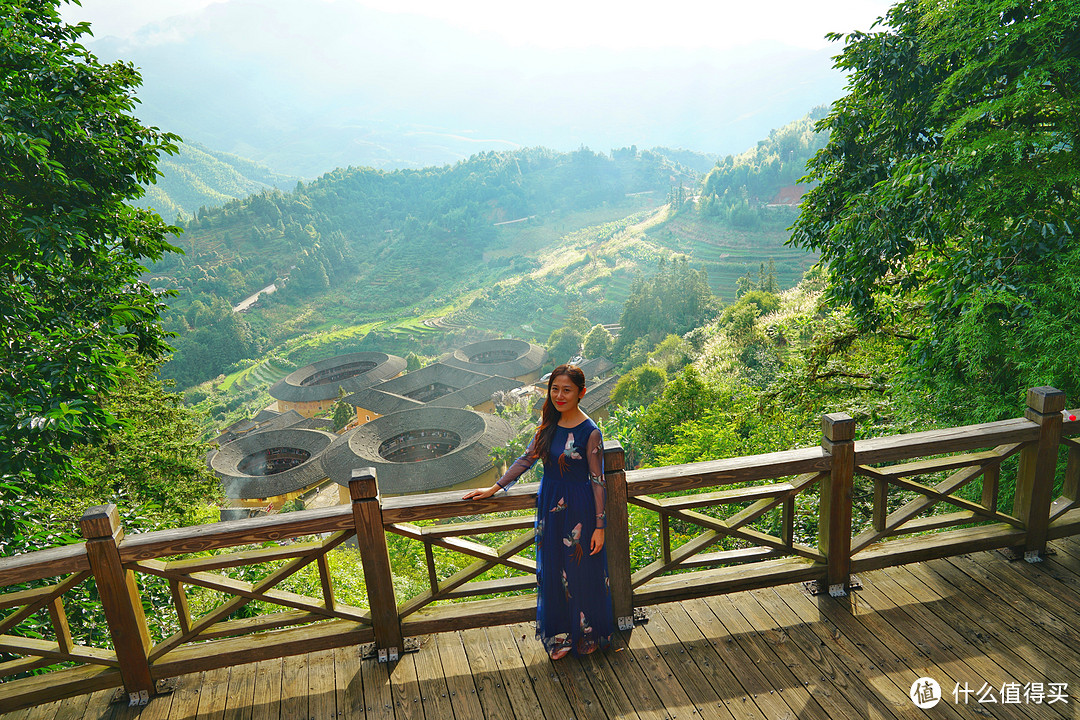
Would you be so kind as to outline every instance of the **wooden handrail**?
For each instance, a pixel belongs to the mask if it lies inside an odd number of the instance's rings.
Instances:
[[[626,471],[628,496],[644,495],[662,492],[673,492],[764,480],[814,472],[827,472],[830,466],[828,457],[821,448],[806,448],[788,451],[663,467]]]
[[[226,521],[202,525],[156,531],[128,536],[120,544],[121,559],[125,562],[130,562],[280,540],[354,528],[352,514],[349,506],[335,506],[330,508],[314,509],[248,519]]]
[[[90,568],[84,542],[70,545],[45,549],[24,554],[0,558],[0,587],[6,587],[86,570]]]
[[[887,462],[893,462],[932,455],[966,451],[1009,443],[1019,443],[1035,441],[1039,436],[1039,426],[1024,417],[1001,421],[855,441],[855,460],[857,464],[866,465]]]
[[[520,621],[531,616],[535,600],[530,595],[466,601],[473,596],[525,591],[533,585],[528,575],[484,580],[487,571],[501,564],[520,574],[533,566],[520,552],[530,543],[532,516],[482,517],[536,508],[537,484],[520,484],[487,500],[462,501],[460,490],[381,499],[373,469],[355,470],[348,505],[125,536],[112,506],[97,507],[83,519],[85,542],[0,559],[0,587],[23,586],[0,597],[13,633],[21,620],[48,606],[57,635],[57,642],[0,634],[0,650],[25,658],[0,665],[7,672],[27,671],[60,661],[84,665],[50,672],[48,684],[36,677],[0,682],[0,712],[92,689],[122,685],[137,699],[147,697],[162,677],[225,666],[241,659],[276,657],[351,644],[374,643],[374,656],[389,661],[404,651],[406,635]],[[812,579],[836,594],[849,592],[855,572],[981,549],[1011,547],[1037,561],[1049,540],[1080,531],[1080,420],[1069,421],[1061,393],[1051,388],[1034,388],[1024,418],[856,441],[854,420],[842,414],[824,416],[821,446],[675,466],[626,471],[620,444],[604,443],[608,525],[606,544],[613,605],[619,628],[630,629],[635,606]],[[69,635],[61,597],[92,575],[101,594],[114,650],[78,645]],[[396,597],[386,533],[399,533],[424,546],[430,588],[414,598]],[[150,643],[136,576],[157,575],[169,582],[181,630],[156,646]],[[327,553],[355,537],[368,595],[368,608],[346,606],[336,596]],[[661,547],[656,557],[631,562],[629,506],[639,522],[643,512],[659,521]],[[209,587],[234,597],[200,618],[189,614],[185,585]],[[796,534],[796,501],[820,490],[817,542]],[[274,586],[300,567],[318,567],[318,597],[310,598]],[[1020,454],[1014,508],[998,508],[998,478],[1011,455]],[[242,582],[214,573],[272,561],[285,564],[259,582]],[[283,611],[241,620],[227,617],[252,599],[283,605]],[[432,548],[471,555],[472,564],[440,574]],[[854,527],[852,493],[871,490],[873,513],[864,526]],[[1051,498],[1060,446],[1068,448],[1061,498]],[[499,550],[473,538],[502,532]],[[981,477],[980,499],[958,494]],[[252,549],[251,545],[308,538],[291,545]],[[677,530],[698,532],[675,547]],[[174,560],[174,557],[223,550],[219,555]],[[923,518],[927,510],[950,507],[951,511]]]

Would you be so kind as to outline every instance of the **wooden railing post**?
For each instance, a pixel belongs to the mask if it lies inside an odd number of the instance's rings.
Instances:
[[[1027,531],[1023,553],[1026,560],[1036,562],[1040,560],[1046,548],[1050,509],[1063,419],[1061,413],[1065,404],[1065,394],[1055,388],[1043,386],[1029,389],[1027,393],[1027,406],[1024,417],[1040,425],[1039,441],[1021,450],[1014,500],[1013,515],[1025,522]]]
[[[118,545],[124,536],[116,505],[110,504],[87,508],[80,521],[81,530],[86,540],[86,552],[102,604],[119,665],[122,680],[131,705],[144,705],[154,693],[155,689],[148,658],[151,642],[142,603],[133,572],[122,567]]]
[[[630,564],[627,493],[624,449],[617,440],[604,441],[604,473],[606,489],[606,508],[607,522],[605,536],[606,554],[614,617],[620,630],[630,630],[633,626],[633,605]]]
[[[393,582],[377,486],[376,472],[373,467],[353,469],[349,486],[357,540],[362,562],[374,632],[377,657],[380,662],[396,661],[403,650],[403,638],[393,586]]]
[[[827,584],[830,595],[836,597],[846,595],[850,582],[853,480],[854,476],[854,419],[845,413],[831,413],[822,416],[822,449],[831,456],[829,475],[822,480],[819,513],[818,541],[820,550],[827,560]]]

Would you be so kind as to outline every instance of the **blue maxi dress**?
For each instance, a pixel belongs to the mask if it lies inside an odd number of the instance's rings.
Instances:
[[[614,625],[606,558],[606,547],[595,555],[589,555],[593,529],[606,527],[602,443],[601,431],[589,418],[572,428],[556,427],[548,456],[543,458],[544,470],[540,485],[535,523],[538,591],[536,635],[548,652],[567,646],[577,655],[609,647]],[[507,488],[536,462],[529,457],[529,451],[515,461],[497,484]]]

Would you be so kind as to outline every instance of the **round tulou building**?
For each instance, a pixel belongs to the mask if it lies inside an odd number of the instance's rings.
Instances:
[[[480,341],[467,345],[444,356],[439,360],[443,364],[487,375],[495,375],[528,383],[535,381],[540,377],[540,371],[546,359],[546,351],[540,346],[521,340],[504,338],[500,339]]]
[[[312,417],[330,408],[344,394],[354,393],[397,376],[405,370],[406,364],[404,358],[379,352],[361,352],[337,356],[316,362],[296,370],[270,388],[269,393],[277,402],[278,410],[284,412],[295,410],[305,417]]]
[[[290,427],[283,429],[268,430],[237,438],[209,454],[207,463],[221,480],[226,496],[234,507],[280,507],[322,482],[328,476],[323,467],[322,455],[338,437],[334,433],[316,429]]]
[[[323,455],[322,461],[326,474],[341,486],[343,499],[348,496],[347,486],[354,468],[375,467],[379,491],[383,494],[409,494],[484,486],[494,481],[497,472],[489,455],[492,449],[506,444],[514,436],[510,422],[496,416],[464,409],[428,406],[398,412],[375,419],[342,435]]]

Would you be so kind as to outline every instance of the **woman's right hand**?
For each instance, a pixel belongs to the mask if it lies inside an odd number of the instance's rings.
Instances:
[[[488,488],[473,490],[467,493],[463,497],[464,500],[479,499],[485,499],[491,497],[497,492],[502,489],[497,483]]]

